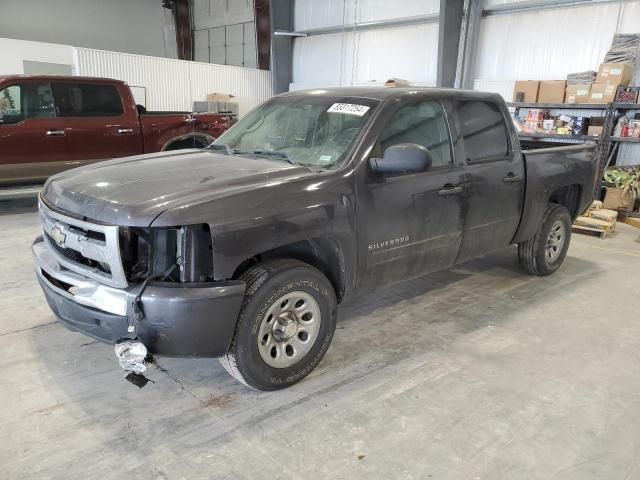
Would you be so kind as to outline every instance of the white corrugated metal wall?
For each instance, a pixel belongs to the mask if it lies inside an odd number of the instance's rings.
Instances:
[[[436,74],[438,35],[438,24],[436,22],[355,32],[346,28],[342,32],[294,39],[293,53],[293,82],[290,89],[309,88],[319,86],[380,84],[392,76],[409,80],[413,85],[435,86]],[[298,31],[401,18],[437,14],[439,9],[439,0],[407,0],[400,2],[393,0],[295,0],[294,30]]]
[[[192,111],[194,100],[206,100],[207,93],[222,92],[234,95],[239,105],[241,115],[273,96],[271,72],[261,70],[229,66],[169,59],[82,48],[76,48],[77,75],[109,77],[125,81],[130,85],[146,87],[147,105],[148,110],[171,110]]]
[[[508,101],[512,99],[515,79],[564,79],[568,73],[590,70],[597,70],[611,44],[614,33],[640,33],[640,0],[627,1],[529,11],[488,16],[482,19],[479,39],[474,89],[500,93]],[[640,144],[620,144],[617,161],[619,165],[640,164]],[[512,0],[486,0],[484,5],[489,6],[520,2]],[[640,62],[635,71],[633,85],[640,85]]]
[[[487,16],[482,19],[477,54],[475,78],[484,81],[507,81],[519,79],[564,79],[568,73],[597,69],[611,43],[614,33],[640,33],[640,1],[627,1],[606,4],[558,8]]]
[[[438,14],[439,0],[408,0],[400,2],[393,0],[295,0],[294,30],[299,31],[345,26],[343,30],[335,33],[298,38],[294,40],[292,89],[332,85],[359,85],[382,82],[392,76],[404,78],[417,85],[434,85],[436,76],[438,23],[427,23],[354,32],[349,25],[416,16]],[[491,82],[507,82],[506,91],[511,90],[513,80],[526,78],[547,79],[565,78],[568,73],[597,68],[608,48],[615,32],[633,33],[640,32],[640,0],[623,0],[618,2],[598,3],[487,16],[481,20],[474,77],[484,86],[491,86]],[[485,8],[503,4],[532,3],[528,0],[484,0]]]

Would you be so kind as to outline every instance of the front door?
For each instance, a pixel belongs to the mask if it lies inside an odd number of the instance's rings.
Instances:
[[[64,119],[56,117],[54,101],[50,85],[45,82],[36,82],[25,80],[0,89],[0,184],[21,184],[39,182],[60,171],[70,168],[68,163],[70,147],[68,129]]]
[[[66,119],[70,131],[71,153],[73,159],[84,164],[104,159],[128,156],[142,153],[142,144],[141,133],[137,114],[128,106],[124,106],[116,85],[96,83],[91,84],[60,82],[53,85],[58,115]]]
[[[381,178],[373,173],[367,165],[359,165],[357,182],[358,187],[357,230],[359,248],[358,259],[358,289],[372,288],[387,283],[417,276],[450,266],[454,263],[460,245],[463,225],[463,204],[465,191],[463,166],[454,163],[446,113],[439,101],[423,99],[411,101],[397,106],[387,122],[379,121],[382,126],[371,134],[379,139],[372,151],[371,157],[379,157],[392,145],[411,143],[426,147],[432,154],[432,166],[428,171]]]
[[[463,239],[457,262],[461,262],[509,245],[514,236],[519,224],[524,200],[524,184],[525,176],[523,160],[521,154],[516,154],[511,144],[506,124],[508,118],[496,102],[470,99],[456,101],[454,123],[458,138],[462,140],[462,155],[466,160],[466,180],[468,191],[468,203],[466,210]]]

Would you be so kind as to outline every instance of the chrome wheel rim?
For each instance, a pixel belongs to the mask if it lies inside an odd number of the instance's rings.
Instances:
[[[285,368],[293,365],[300,361],[309,351],[315,343],[319,332],[321,321],[321,314],[319,304],[312,295],[301,291],[296,291],[285,294],[276,300],[267,311],[261,322],[257,338],[257,344],[260,355],[267,365],[276,368]]]
[[[553,262],[559,257],[564,245],[566,237],[565,226],[561,220],[556,220],[551,227],[546,244],[546,257],[548,262]]]

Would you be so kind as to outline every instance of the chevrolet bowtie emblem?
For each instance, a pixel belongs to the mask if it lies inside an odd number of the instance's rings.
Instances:
[[[63,246],[66,238],[66,235],[62,232],[60,228],[56,227],[53,227],[50,232],[51,237],[59,246]]]

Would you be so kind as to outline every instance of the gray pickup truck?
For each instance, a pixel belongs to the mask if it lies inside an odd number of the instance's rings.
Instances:
[[[548,276],[561,266],[569,246],[572,219],[590,204],[596,173],[595,144],[529,149],[520,143],[504,101],[498,95],[457,90],[396,88],[338,88],[297,92],[277,96],[251,112],[207,148],[143,155],[98,163],[53,176],[44,187],[39,204],[43,233],[32,246],[39,281],[53,313],[69,328],[115,345],[121,361],[128,353],[217,357],[230,374],[250,387],[267,391],[290,386],[310,373],[322,359],[334,335],[338,303],[352,295],[445,268],[515,243],[525,272]]]

